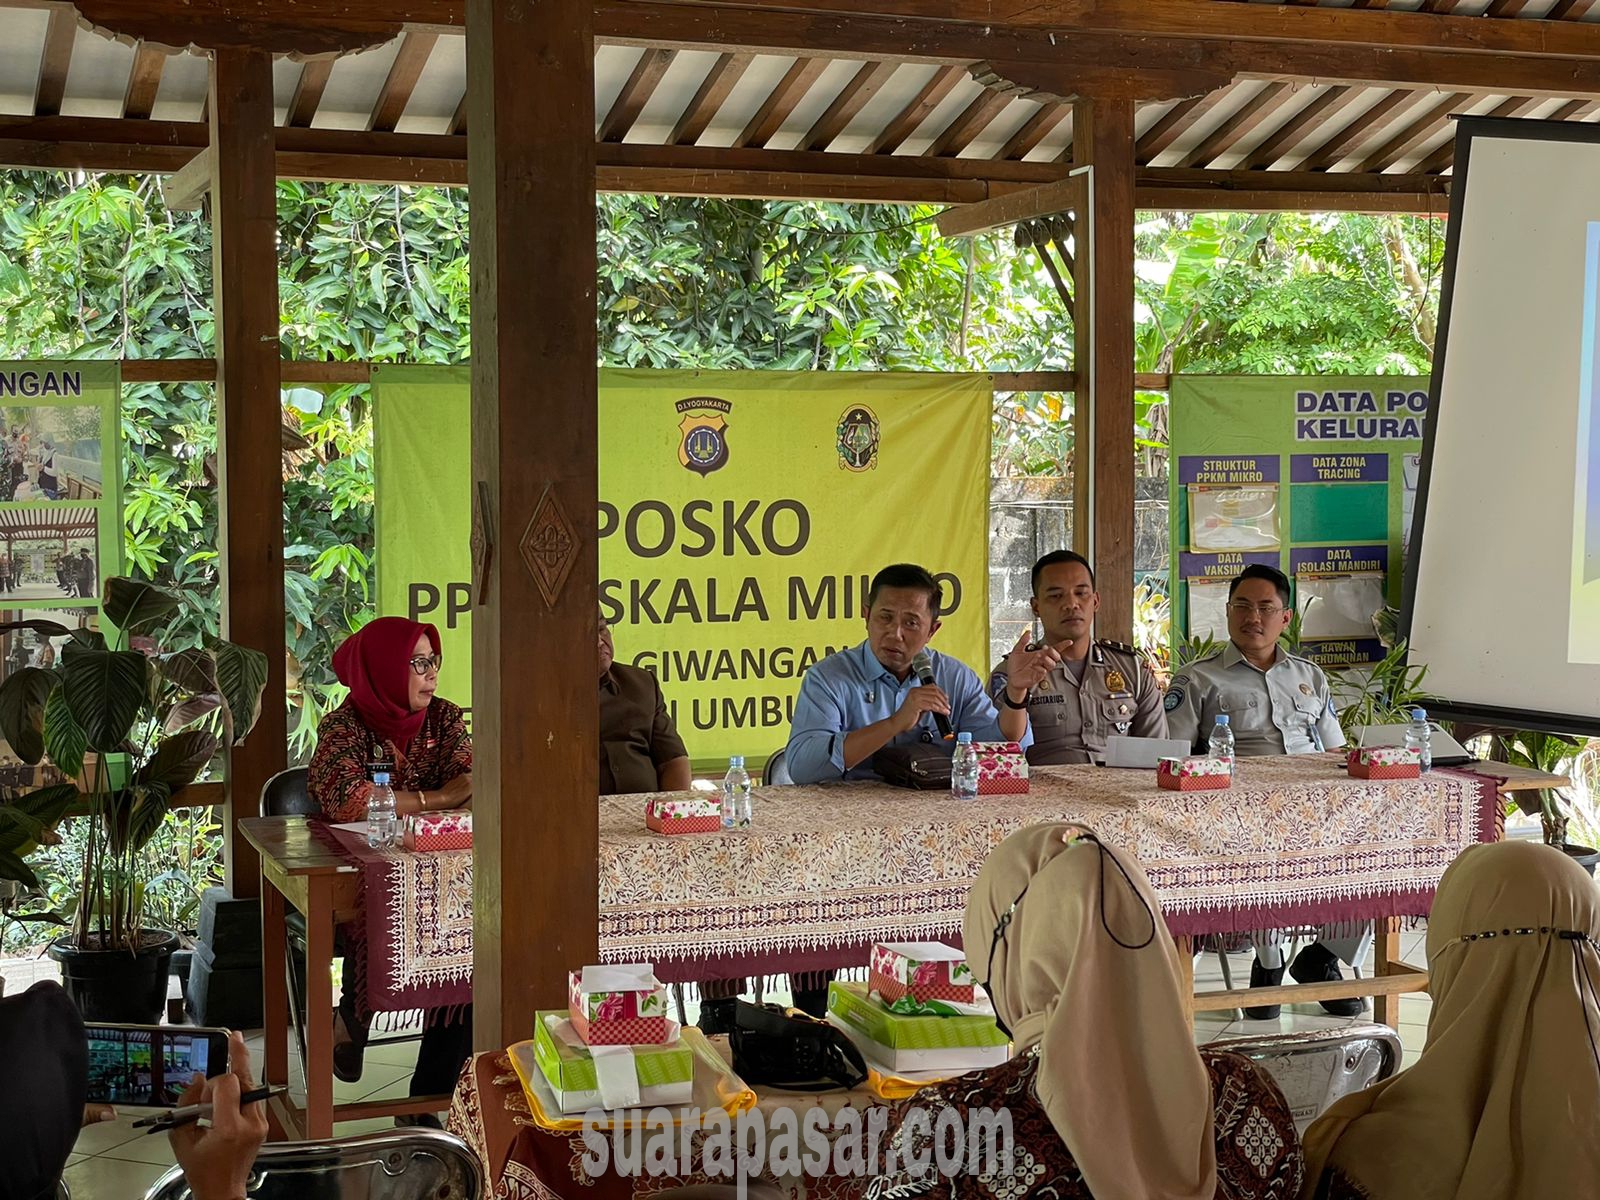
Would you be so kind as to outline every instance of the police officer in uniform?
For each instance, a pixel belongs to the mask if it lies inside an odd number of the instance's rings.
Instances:
[[[1326,674],[1316,664],[1284,650],[1277,641],[1292,620],[1290,583],[1283,573],[1267,566],[1251,565],[1231,582],[1227,609],[1230,641],[1225,647],[1195,662],[1172,679],[1164,701],[1172,737],[1187,741],[1202,754],[1218,714],[1228,714],[1239,757],[1318,753],[1345,745]],[[1370,933],[1354,938],[1330,938],[1305,947],[1287,970],[1297,981],[1306,983],[1342,980],[1337,961],[1360,962],[1370,944]],[[1251,987],[1280,985],[1285,969],[1283,952],[1275,937],[1257,936]],[[1322,1001],[1325,1010],[1340,1016],[1360,1015],[1365,1005],[1358,999]],[[1273,1019],[1279,1015],[1278,1005],[1245,1009],[1250,1019]]]
[[[1044,639],[1031,645],[1026,630],[1010,654],[993,670],[988,687],[999,711],[1001,732],[1009,740],[1019,740],[1031,728],[1034,742],[1026,754],[1031,765],[1049,765],[1092,762],[1103,756],[1107,737],[1114,734],[1147,737],[1167,737],[1167,723],[1159,687],[1132,646],[1092,637],[1093,617],[1100,607],[1092,568],[1083,556],[1063,549],[1043,556],[1032,568],[1032,609],[1043,625]]]

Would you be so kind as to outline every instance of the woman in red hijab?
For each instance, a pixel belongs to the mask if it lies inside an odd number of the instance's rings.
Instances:
[[[351,690],[346,702],[323,718],[318,731],[318,746],[310,766],[308,790],[330,821],[346,823],[364,820],[373,772],[388,770],[400,815],[457,808],[471,803],[471,745],[461,708],[435,695],[442,660],[436,627],[397,617],[378,617],[348,639],[336,651],[333,662],[338,680]]]
[[[309,768],[308,791],[330,822],[346,823],[364,820],[374,773],[388,772],[400,816],[470,806],[472,749],[461,708],[435,695],[441,664],[440,642],[436,627],[397,617],[378,617],[346,640],[335,653],[333,663],[338,680],[351,690],[345,702],[320,721],[317,747]],[[449,1093],[471,1048],[470,1007],[465,1015],[429,1014],[409,1094],[416,1096]],[[356,1011],[352,982],[355,973],[347,957],[344,990],[335,1024],[334,1073],[348,1083],[360,1078],[367,1030]]]

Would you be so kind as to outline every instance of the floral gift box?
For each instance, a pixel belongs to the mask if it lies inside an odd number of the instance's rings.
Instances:
[[[721,799],[717,794],[696,792],[652,796],[647,802],[645,818],[647,829],[663,834],[678,834],[716,832],[721,829]]]
[[[1232,781],[1232,765],[1228,760],[1204,757],[1164,758],[1157,767],[1157,781],[1161,788],[1180,791],[1229,788]]]
[[[972,1003],[975,997],[975,984],[963,951],[940,943],[874,944],[870,958],[869,988],[889,1005],[909,996],[919,1005],[932,1000]]]
[[[1418,752],[1411,747],[1372,747],[1351,749],[1347,756],[1347,771],[1351,777],[1366,779],[1393,779],[1416,778],[1420,777],[1420,758]]]
[[[403,834],[404,850],[416,852],[462,850],[472,848],[472,814],[469,810],[439,813],[415,814],[406,818]]]
[[[609,966],[590,966],[569,973],[569,1011],[573,1027],[588,1046],[663,1044],[670,1037],[666,993],[648,964],[620,964]]]
[[[1019,744],[1014,742],[994,742],[990,743],[973,743],[978,756],[979,768],[978,795],[992,795],[1026,794],[1029,790],[1029,776],[1027,760]]]

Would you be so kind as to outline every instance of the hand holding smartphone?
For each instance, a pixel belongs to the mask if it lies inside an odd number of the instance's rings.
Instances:
[[[196,1073],[211,1078],[228,1071],[228,1030],[174,1026],[90,1024],[86,1028],[89,1058],[89,1081],[88,1104],[111,1104],[129,1107],[174,1107]]]

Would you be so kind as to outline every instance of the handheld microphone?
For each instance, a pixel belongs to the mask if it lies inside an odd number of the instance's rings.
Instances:
[[[922,685],[929,686],[935,685],[935,679],[928,653],[924,650],[919,652],[912,660],[912,667]],[[946,716],[934,711],[933,716],[941,737],[946,741],[954,739],[954,733]]]

